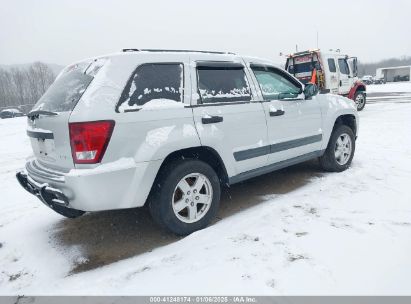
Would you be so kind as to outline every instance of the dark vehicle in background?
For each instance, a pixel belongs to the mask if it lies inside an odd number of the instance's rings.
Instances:
[[[409,81],[410,79],[409,75],[403,75],[405,76],[398,75],[396,76],[395,76],[393,80],[394,82]]]
[[[371,75],[366,75],[362,77],[361,80],[364,84],[368,85],[373,84],[374,79],[373,78]]]
[[[373,84],[384,84],[387,82],[385,82],[384,78],[374,78],[373,80]]]
[[[1,111],[0,112],[0,118],[3,119],[8,118],[21,117],[25,115],[20,111],[21,110],[14,108],[10,108],[12,109],[5,109]]]

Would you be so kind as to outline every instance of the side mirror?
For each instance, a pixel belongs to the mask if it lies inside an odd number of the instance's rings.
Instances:
[[[318,94],[318,89],[317,85],[311,83],[307,83],[305,86],[304,91],[305,99],[310,99],[314,96]]]
[[[357,77],[358,75],[358,64],[356,56],[354,59],[354,77]]]

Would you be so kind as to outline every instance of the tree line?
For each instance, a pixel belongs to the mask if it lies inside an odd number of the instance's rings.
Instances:
[[[411,56],[403,56],[399,58],[393,58],[382,60],[378,62],[370,63],[364,63],[359,61],[358,66],[358,72],[360,77],[364,76],[365,75],[370,75],[374,76],[376,73],[376,69],[378,68],[382,68],[400,66],[406,66],[411,65]]]
[[[18,107],[25,112],[29,111],[33,106],[45,92],[52,83],[56,76],[52,69],[47,64],[40,62],[36,62],[26,67],[13,67],[10,69],[0,68],[0,109],[11,107]],[[358,66],[359,77],[366,75],[375,75],[377,68],[389,67],[394,66],[411,65],[411,56],[404,56],[400,58],[393,58],[371,63],[364,63],[359,61]]]
[[[29,111],[33,106],[45,92],[52,83],[56,76],[52,70],[47,64],[40,62],[36,62],[27,67],[13,67],[9,69],[0,68],[0,108],[18,107],[25,112]]]

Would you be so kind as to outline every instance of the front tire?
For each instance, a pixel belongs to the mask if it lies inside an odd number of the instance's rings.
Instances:
[[[195,231],[205,228],[215,216],[218,211],[221,191],[219,178],[213,168],[206,163],[198,160],[183,160],[173,162],[165,166],[161,171],[153,186],[150,196],[149,203],[150,212],[155,222],[164,228],[178,235],[187,235]]]
[[[324,154],[320,158],[320,163],[323,169],[327,171],[334,172],[340,172],[346,170],[350,165],[352,161],[354,155],[355,149],[355,137],[352,129],[345,125],[340,125],[334,129],[332,133],[326,150]]]
[[[357,91],[354,96],[354,100],[356,104],[357,108],[357,111],[362,111],[364,109],[366,102],[366,94],[362,91]]]

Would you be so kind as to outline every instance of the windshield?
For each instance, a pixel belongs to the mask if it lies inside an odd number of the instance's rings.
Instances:
[[[83,94],[93,79],[94,73],[87,73],[88,67],[92,64],[89,62],[81,62],[83,63],[76,64],[65,69],[62,73],[53,83],[45,93],[34,106],[32,111],[42,110],[44,111],[61,112],[72,111]]]

